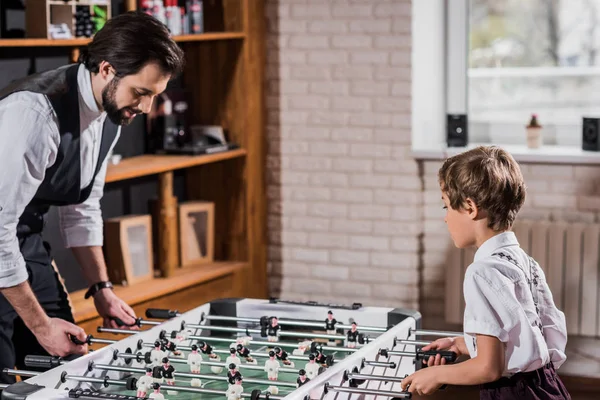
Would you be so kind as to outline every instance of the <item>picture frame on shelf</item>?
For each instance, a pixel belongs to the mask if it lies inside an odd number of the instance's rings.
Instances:
[[[214,211],[214,203],[205,201],[190,201],[179,204],[179,215],[180,261],[181,267],[210,263],[214,261],[214,228],[215,224]]]

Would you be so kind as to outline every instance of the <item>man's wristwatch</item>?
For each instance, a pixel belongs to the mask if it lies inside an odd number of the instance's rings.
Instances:
[[[113,289],[113,284],[109,281],[105,281],[103,282],[99,282],[91,286],[85,294],[84,298],[87,299],[94,296],[96,293],[102,289],[108,288],[109,289]]]

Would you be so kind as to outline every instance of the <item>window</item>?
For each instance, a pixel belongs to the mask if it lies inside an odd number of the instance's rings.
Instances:
[[[568,146],[581,149],[582,117],[600,117],[600,0],[445,0],[424,0],[413,3],[413,149],[445,148],[446,113],[468,113],[469,143],[491,143],[503,145],[526,145],[525,127],[534,113],[541,125],[544,145]],[[423,68],[426,63],[442,65],[442,82],[427,82],[440,68],[430,66]],[[425,26],[430,28],[440,23],[443,28],[424,33]],[[432,44],[434,35],[442,45]]]

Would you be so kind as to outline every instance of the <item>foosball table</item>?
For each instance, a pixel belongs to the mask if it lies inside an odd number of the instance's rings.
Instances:
[[[353,394],[367,397],[410,398],[411,394],[401,390],[400,383],[404,377],[422,366],[424,360],[439,353],[451,363],[457,356],[450,352],[422,352],[419,347],[430,342],[415,339],[421,335],[441,336],[457,334],[453,332],[425,331],[420,329],[420,314],[415,311],[393,308],[352,306],[251,299],[223,299],[208,303],[182,314],[176,311],[148,309],[145,319],[137,318],[138,330],[97,328],[99,332],[123,334],[124,339],[116,341],[88,336],[87,343],[108,345],[70,361],[48,356],[27,356],[26,364],[32,371],[5,370],[6,374],[21,375],[21,381],[3,388],[1,399],[53,400],[76,399],[114,399],[127,400],[156,399],[180,400],[210,398],[269,400],[349,399]]]

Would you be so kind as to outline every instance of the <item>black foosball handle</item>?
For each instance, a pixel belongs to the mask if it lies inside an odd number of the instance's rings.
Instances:
[[[37,368],[41,369],[48,370],[52,369],[61,365],[62,361],[62,358],[55,356],[33,355],[26,355],[24,361],[26,367],[31,368]]]
[[[427,362],[430,357],[435,357],[439,354],[441,358],[445,360],[447,364],[456,362],[457,357],[457,353],[450,351],[442,351],[434,350],[422,351],[420,350],[416,352],[416,358],[417,362],[423,362],[423,361]]]
[[[76,337],[70,334],[68,335],[71,341],[77,345],[84,345],[86,344],[91,345],[91,341],[93,337],[92,335],[87,335],[85,341],[82,341],[80,340]]]
[[[152,308],[150,308],[146,310],[146,317],[148,318],[159,319],[169,319],[177,317],[180,313],[176,310],[158,309]]]

